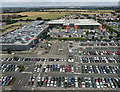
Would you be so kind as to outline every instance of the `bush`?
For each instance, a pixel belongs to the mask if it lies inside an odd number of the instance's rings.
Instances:
[[[36,20],[42,20],[42,18],[41,17],[37,17]]]
[[[11,54],[11,51],[8,47],[7,52],[9,54]]]
[[[19,72],[25,71],[23,70],[25,69],[24,66],[20,65],[17,67],[19,68]]]
[[[43,48],[43,46],[39,46],[42,48]]]
[[[13,57],[15,60],[20,58],[17,56],[13,56]]]
[[[48,51],[45,51],[45,53],[48,53]]]

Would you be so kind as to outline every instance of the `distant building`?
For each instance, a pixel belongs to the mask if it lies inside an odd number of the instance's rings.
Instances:
[[[102,25],[96,21],[95,21],[92,19],[62,19],[58,20],[53,20],[49,22],[48,21],[48,25],[58,25],[63,26],[67,29],[71,28],[69,27],[74,27],[76,29],[87,28],[91,28],[91,26],[94,28],[98,28],[102,27]]]

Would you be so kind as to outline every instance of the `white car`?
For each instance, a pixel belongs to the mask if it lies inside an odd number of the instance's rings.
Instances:
[[[51,84],[47,83],[47,87],[51,86],[49,85]]]
[[[78,82],[75,82],[75,87],[78,87]]]
[[[60,68],[60,72],[62,72],[62,68]]]
[[[85,88],[85,84],[86,83],[82,82],[82,87]]]
[[[65,71],[65,69],[63,69],[63,74]]]
[[[54,87],[57,87],[57,82],[55,80],[54,85]]]
[[[45,72],[49,71],[48,70],[48,68],[46,68]]]
[[[68,59],[68,62],[74,62],[74,59]]]
[[[50,84],[51,87],[53,87],[53,84]]]
[[[39,69],[38,67],[37,72],[40,72],[40,68]]]
[[[15,71],[18,71],[19,68],[17,68],[19,67],[15,68]]]

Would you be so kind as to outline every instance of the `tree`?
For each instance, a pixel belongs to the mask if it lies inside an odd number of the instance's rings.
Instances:
[[[117,37],[120,37],[120,34],[118,32]]]
[[[112,39],[113,37],[114,36],[109,36],[109,39]]]
[[[104,36],[100,36],[100,39],[104,38],[102,37]]]
[[[20,26],[22,26],[22,23],[20,23]]]
[[[23,19],[18,20],[21,21],[23,21]]]
[[[6,22],[11,22],[12,21],[10,17],[9,16],[6,20]]]
[[[36,20],[42,20],[42,18],[41,17],[37,17]]]
[[[50,35],[47,35],[48,38],[50,38]]]
[[[83,26],[81,26],[81,29],[83,29]]]
[[[77,19],[78,19],[78,17],[74,18]]]
[[[14,56],[12,57],[16,60],[19,59],[19,56]]]
[[[24,69],[25,69],[23,65],[19,65],[18,67],[20,72],[24,71]]]
[[[93,30],[94,28],[95,27],[91,26],[90,30]]]
[[[94,39],[94,36],[91,38]]]
[[[71,37],[71,35],[68,36]]]
[[[7,50],[8,55],[9,54],[11,54],[11,51],[9,47]]]
[[[29,20],[29,18],[27,18],[26,21],[27,23]]]

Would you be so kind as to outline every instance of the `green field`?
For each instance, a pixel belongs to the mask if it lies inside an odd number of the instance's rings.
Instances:
[[[71,13],[66,12],[58,13],[60,12],[21,12],[23,13],[18,13],[16,14],[24,15],[28,15],[28,17],[25,17],[13,19],[14,20],[18,20],[22,19],[23,20],[30,19],[34,20],[38,17],[42,17],[42,19],[55,19],[60,18]],[[7,14],[8,14],[8,13],[7,12]]]
[[[8,32],[19,27],[29,23],[31,22],[16,22],[16,23],[5,25],[0,28],[1,32],[0,30],[0,33]]]
[[[25,17],[13,19],[14,20],[20,20],[20,19],[24,20],[29,19],[34,20],[38,17],[42,17],[42,19],[55,19],[60,18],[66,15],[68,15],[72,13],[76,14],[74,13],[88,14],[98,14],[102,13],[107,14],[112,14],[110,13],[111,11],[111,10],[109,11],[105,10],[107,11],[103,10],[103,12],[101,9],[100,11],[96,11],[90,12],[92,11],[86,12],[28,12],[14,13],[4,13],[4,15],[8,15],[17,14],[24,16],[24,15],[28,15],[28,17]],[[112,11],[112,12],[113,12],[114,11]]]

